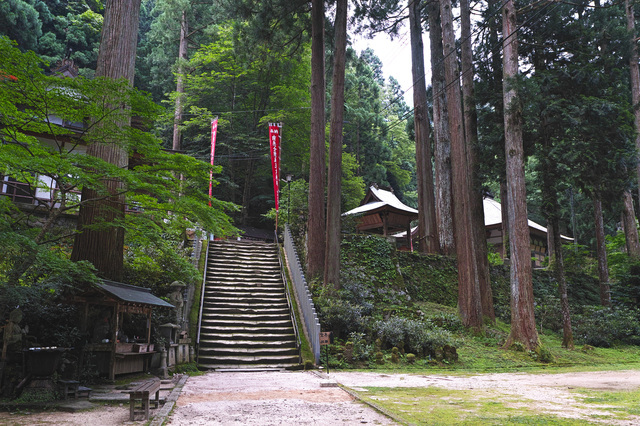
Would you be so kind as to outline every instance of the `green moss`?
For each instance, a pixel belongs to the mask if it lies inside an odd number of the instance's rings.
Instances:
[[[452,307],[457,305],[458,290],[457,289],[457,267],[454,259],[446,256],[428,255],[420,254],[416,252],[412,253],[406,252],[398,252],[398,261],[406,289],[408,293],[414,301],[426,301]]]
[[[194,342],[197,335],[197,331],[200,308],[201,297],[203,281],[201,280],[196,280],[194,288],[194,301],[189,314],[189,334]],[[201,277],[203,277],[206,263],[207,247],[210,241],[203,241],[203,245],[200,258],[198,264],[198,270]]]
[[[420,425],[509,425],[516,424],[539,425],[583,425],[585,420],[567,419],[548,414],[541,414],[533,404],[530,408],[522,404],[522,398],[510,398],[496,392],[467,390],[449,390],[437,388],[385,388],[369,387],[364,391],[356,392],[362,399],[382,408],[404,423]]]

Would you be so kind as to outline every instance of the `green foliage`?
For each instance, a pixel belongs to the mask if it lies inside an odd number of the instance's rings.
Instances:
[[[585,308],[583,313],[573,315],[572,322],[575,339],[585,344],[597,347],[610,347],[617,344],[640,344],[640,319],[638,310],[621,307],[604,307],[593,306]]]
[[[365,274],[374,280],[372,284],[376,286],[386,287],[398,280],[398,276],[395,269],[394,261],[395,249],[385,238],[374,235],[350,235],[343,238],[341,248],[341,273],[343,269],[346,274],[353,274],[354,269],[360,271],[360,278]],[[348,282],[349,278],[347,275],[346,279]]]
[[[436,350],[441,349],[444,345],[454,346],[458,343],[450,331],[434,326],[431,323],[417,320],[413,320],[400,317],[392,317],[387,320],[379,321],[374,324],[374,329],[377,334],[385,343],[387,347],[403,347],[410,351],[420,354],[435,354]]]
[[[401,272],[403,277],[407,292],[414,301],[428,301],[449,306],[457,306],[457,268],[454,259],[448,257],[433,255],[425,255],[417,253],[399,252],[397,254]]]
[[[74,234],[60,222],[65,214],[74,214],[86,202],[77,195],[84,188],[92,188],[100,198],[109,195],[105,182],[113,178],[122,182],[128,204],[137,208],[137,216],[128,218],[128,224],[137,232],[135,239],[139,242],[144,235],[149,239],[167,232],[171,228],[203,228],[219,236],[230,235],[234,230],[226,213],[234,210],[234,205],[213,199],[211,208],[206,192],[209,182],[210,165],[182,154],[168,154],[162,150],[159,140],[133,126],[122,125],[135,116],[144,122],[151,119],[158,110],[145,95],[131,88],[127,82],[105,79],[63,78],[45,75],[40,67],[42,61],[31,52],[21,53],[7,38],[0,38],[0,54],[6,59],[0,80],[0,174],[27,185],[26,192],[40,195],[36,215],[4,206],[1,211],[7,239],[15,243],[2,262],[8,267],[4,270],[6,281],[12,286],[22,283],[29,284],[57,270],[67,269],[67,277],[92,279],[86,265],[68,263],[66,245]],[[117,141],[133,159],[127,169],[85,154],[87,146],[104,140]],[[93,227],[109,226],[105,222]]]

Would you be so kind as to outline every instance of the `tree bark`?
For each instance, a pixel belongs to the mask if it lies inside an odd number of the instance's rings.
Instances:
[[[552,216],[549,221],[552,238],[554,246],[553,250],[554,256],[550,258],[550,264],[557,282],[561,305],[561,310],[563,329],[563,334],[562,347],[573,350],[574,346],[570,311],[568,299],[566,277],[564,267],[564,258],[562,250],[562,242],[559,227],[559,222],[556,216]],[[556,204],[555,208],[559,207]]]
[[[307,267],[308,279],[322,276],[324,269],[325,233],[324,187],[325,171],[325,146],[324,142],[325,126],[324,116],[325,112],[324,43],[324,0],[312,0],[312,52],[311,65],[312,69],[311,84],[311,120],[310,153],[309,187],[308,204]]]
[[[425,253],[437,253],[439,249],[439,238],[436,225],[435,214],[435,199],[433,183],[433,175],[431,163],[431,152],[429,136],[429,123],[424,63],[424,48],[422,40],[421,12],[421,4],[420,0],[416,0],[409,3],[409,20],[411,43],[413,88],[417,178],[418,202],[418,234],[419,238],[418,251]]]
[[[623,203],[624,201],[622,219],[627,251],[628,255],[635,260],[640,260],[640,245],[636,220],[633,203],[633,198],[631,192],[627,190],[623,195]]]
[[[474,243],[470,200],[471,184],[463,125],[462,103],[460,89],[460,79],[456,52],[451,0],[441,0],[440,5],[445,63],[445,74],[447,86],[447,99],[451,142],[452,178],[454,201],[454,231],[458,268],[458,284],[459,290],[458,303],[463,325],[479,330],[483,327],[482,309],[477,266],[474,255],[475,250]]]
[[[187,44],[188,24],[186,14],[186,10],[183,10],[181,20],[180,38],[178,60],[178,70],[176,80],[176,91],[177,95],[175,100],[174,121],[172,148],[175,152],[181,150],[181,134],[179,126],[182,120],[183,107],[182,102],[182,97],[184,93],[184,80],[183,76],[184,70],[184,62],[187,58]]]
[[[508,347],[518,341],[528,350],[533,350],[539,346],[539,340],[535,322],[530,241],[527,217],[526,192],[524,170],[524,157],[522,131],[522,114],[516,82],[518,71],[518,57],[516,9],[513,0],[508,0],[503,7],[503,89],[505,144],[509,231],[511,262],[511,332],[504,346]]]
[[[331,117],[329,151],[329,167],[327,187],[327,215],[326,244],[324,272],[324,286],[332,285],[336,289],[340,289],[340,245],[341,225],[340,220],[342,161],[343,122],[347,34],[347,0],[337,0],[336,5],[334,62],[332,84]]]
[[[596,193],[593,197],[596,240],[596,253],[598,264],[598,273],[600,289],[600,297],[602,306],[611,306],[610,290],[608,266],[606,250],[606,245],[603,219],[602,204],[600,196]]]
[[[627,28],[629,35],[630,53],[629,64],[632,102],[634,117],[634,126],[636,133],[635,143],[637,151],[640,152],[640,70],[638,49],[636,37],[635,20],[633,3],[628,0],[625,0],[625,6],[627,22]],[[638,182],[640,182],[640,160],[637,165],[637,170]],[[639,197],[640,200],[640,185],[638,185]]]
[[[122,194],[122,181],[110,180],[104,183],[112,195],[109,199],[86,203],[79,211],[76,237],[71,257],[73,261],[88,260],[95,266],[100,276],[117,281],[122,279],[124,246],[124,229],[121,223],[124,219],[125,200]],[[134,79],[140,0],[108,0],[105,5],[104,21],[97,63],[96,76],[116,79],[125,78],[132,84]],[[104,143],[94,143],[88,146],[87,153],[123,168],[128,165],[128,153],[117,140]],[[82,201],[96,198],[96,191],[85,187],[82,192]],[[131,123],[121,123],[126,126]]]
[[[501,212],[501,216],[502,248],[503,253],[502,254],[503,259],[507,259],[510,257],[510,253],[509,246],[510,248],[509,236],[509,227],[508,202],[507,187],[505,182],[502,182],[500,185]]]
[[[453,217],[453,206],[451,172],[451,142],[449,129],[444,70],[444,61],[440,12],[438,2],[430,1],[427,6],[429,21],[429,30],[431,58],[433,103],[435,178],[435,194],[436,220],[440,245],[440,253],[447,255],[455,255],[455,247]]]
[[[462,78],[463,110],[465,129],[465,136],[467,148],[468,166],[471,173],[471,191],[470,196],[472,225],[475,251],[474,255],[477,266],[483,317],[490,322],[495,322],[495,316],[488,261],[488,251],[486,238],[482,189],[476,164],[477,160],[478,132],[474,85],[474,72],[471,39],[471,13],[469,0],[461,0],[460,4],[461,12],[461,54]]]

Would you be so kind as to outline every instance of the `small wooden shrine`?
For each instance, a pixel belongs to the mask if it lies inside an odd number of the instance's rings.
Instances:
[[[154,352],[154,346],[151,342],[151,315],[154,307],[175,308],[171,304],[153,295],[149,289],[112,281],[105,280],[88,288],[83,294],[76,296],[74,301],[82,305],[80,330],[88,336],[88,343],[84,346],[83,361],[95,365],[101,375],[112,380],[119,374],[148,371],[150,359]]]

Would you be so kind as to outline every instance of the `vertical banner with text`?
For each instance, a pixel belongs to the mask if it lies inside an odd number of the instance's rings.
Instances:
[[[215,146],[217,131],[218,123],[218,119],[217,117],[211,121],[211,148],[210,163],[213,167],[214,163]],[[209,206],[211,206],[212,190],[213,175],[213,171],[210,171],[209,194]]]
[[[272,168],[276,213],[279,209],[279,195],[280,173],[280,163],[281,143],[282,123],[269,123],[269,130],[270,152]]]

